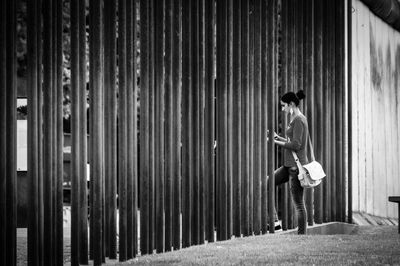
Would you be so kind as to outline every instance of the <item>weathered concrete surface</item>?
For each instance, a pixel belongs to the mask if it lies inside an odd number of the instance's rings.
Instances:
[[[400,150],[400,108],[399,103],[400,97],[398,92],[400,83],[400,34],[376,16],[361,2],[357,0],[353,2],[352,19],[352,98],[352,136],[349,136],[352,144],[352,152],[351,157],[353,162],[351,172],[353,179],[353,211],[367,213],[376,216],[390,218],[398,218],[397,206],[387,201],[388,196],[400,195],[400,170],[399,166]]]

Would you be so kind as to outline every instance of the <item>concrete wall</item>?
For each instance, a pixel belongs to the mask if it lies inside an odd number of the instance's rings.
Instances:
[[[350,140],[352,146],[353,206],[353,210],[367,213],[383,217],[397,218],[397,205],[388,202],[388,196],[395,195],[400,195],[400,140],[400,129],[399,125],[400,113],[400,97],[399,93],[400,77],[400,34],[376,16],[360,1],[354,0],[352,14],[352,99],[352,120],[353,132]]]

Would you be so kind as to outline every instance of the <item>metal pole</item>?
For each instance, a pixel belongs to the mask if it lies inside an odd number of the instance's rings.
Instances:
[[[127,21],[126,12],[127,0],[119,0],[118,5],[118,82],[118,87],[119,91],[118,98],[118,180],[119,184],[118,188],[119,218],[119,261],[127,261],[127,181],[127,122],[127,56],[127,44],[126,40],[127,30]]]
[[[228,64],[227,51],[228,47],[227,46],[227,4],[226,0],[217,1],[217,32],[221,33],[217,35],[217,42],[216,47],[217,55],[217,86],[216,90],[217,100],[217,147],[217,177],[216,175],[218,186],[218,221],[217,240],[224,240],[228,239],[227,210],[227,121],[227,90],[228,90],[227,86],[228,82],[227,77]]]
[[[165,52],[165,57],[164,61],[165,67],[165,75],[164,79],[165,89],[165,251],[172,251],[173,242],[173,190],[174,166],[173,125],[173,85],[172,81],[173,77],[172,72],[173,71],[172,67],[173,53],[175,48],[172,43],[173,31],[173,19],[174,13],[172,0],[165,0],[165,36],[164,40]]]
[[[102,65],[101,53],[102,49],[102,33],[101,22],[102,18],[101,1],[94,0],[89,2],[90,8],[90,25],[92,25],[90,39],[90,51],[91,55],[90,60],[90,65],[92,65],[90,76],[91,76],[91,97],[92,127],[91,136],[92,140],[91,153],[91,165],[93,165],[93,171],[91,171],[91,183],[93,183],[93,188],[91,191],[91,196],[93,199],[93,204],[91,205],[93,216],[92,215],[93,225],[91,231],[93,242],[92,246],[94,265],[101,265],[103,258],[103,233],[102,235],[103,223],[102,191],[103,173],[102,169],[103,163],[103,138],[102,134],[103,122],[102,115],[103,103],[102,96],[103,98]]]
[[[173,104],[173,143],[172,147],[174,148],[173,155],[173,193],[174,197],[173,202],[173,244],[174,250],[180,249],[181,244],[181,233],[180,235],[181,225],[181,170],[182,166],[181,159],[181,109],[182,101],[181,80],[182,66],[180,58],[182,49],[181,42],[181,33],[180,20],[181,16],[180,11],[181,1],[173,0],[172,36],[172,46],[173,50],[172,59],[172,72]]]
[[[142,0],[140,3],[141,35],[140,49],[141,51],[140,69],[141,73],[140,92],[140,161],[140,229],[140,244],[141,254],[146,254],[150,253],[149,244],[150,246],[149,231],[149,183],[150,168],[149,161],[149,92],[149,48],[149,27],[148,0]]]
[[[105,156],[106,207],[105,205],[106,224],[105,228],[106,234],[106,252],[110,259],[117,259],[117,203],[116,199],[117,195],[117,102],[116,79],[116,0],[106,0],[104,3],[104,33],[105,37],[104,58],[105,69],[104,76],[104,86],[106,98],[105,111]]]
[[[192,159],[193,155],[193,145],[192,132],[193,122],[191,118],[192,108],[191,96],[192,88],[191,77],[192,79],[191,48],[190,34],[191,30],[191,1],[183,1],[182,4],[182,88],[186,88],[182,90],[182,247],[187,247],[191,245],[192,241],[191,233],[192,229],[191,219],[192,215],[192,199],[193,193],[192,189],[193,169],[193,163]]]
[[[267,46],[268,47],[267,58],[269,59],[267,63],[269,67],[267,67],[267,80],[265,90],[267,90],[267,127],[270,133],[269,136],[270,140],[268,141],[267,152],[268,156],[267,163],[268,167],[267,174],[269,177],[268,183],[269,187],[268,194],[268,210],[269,232],[274,234],[275,230],[274,222],[275,220],[274,214],[275,196],[275,180],[274,176],[275,166],[275,146],[272,139],[276,123],[275,119],[276,101],[276,92],[278,89],[277,69],[278,63],[277,58],[278,54],[277,25],[277,5],[275,1],[268,2],[267,11]]]
[[[348,204],[347,219],[348,223],[353,223],[352,214],[352,162],[352,144],[351,140],[352,132],[352,100],[351,102],[352,96],[352,36],[352,6],[353,0],[347,0],[347,5],[348,3],[347,10],[347,38],[348,42],[347,55],[348,62],[347,77],[347,83],[348,95],[347,97],[348,101],[347,112],[348,133],[347,131],[348,141],[348,182],[347,186],[348,194],[347,196],[348,200]],[[400,203],[399,206],[400,209]]]
[[[72,137],[71,146],[71,265],[78,265],[80,253],[79,244],[80,246],[80,223],[81,219],[80,204],[80,181],[79,183],[80,170],[79,166],[80,158],[79,145],[80,147],[79,128],[80,124],[79,100],[80,95],[79,90],[79,13],[79,0],[71,0],[70,6],[71,12],[71,139]]]
[[[241,232],[244,236],[250,235],[249,224],[249,217],[250,213],[249,208],[249,188],[250,166],[249,164],[250,160],[250,144],[249,139],[250,115],[249,111],[250,109],[249,100],[250,95],[249,80],[249,17],[249,1],[245,0],[240,0],[241,18],[239,25],[241,25],[241,39],[240,41],[241,45],[240,49],[241,61],[240,59],[241,67],[241,137],[242,135],[241,150],[242,157],[241,164],[241,214],[240,222]]]
[[[29,1],[27,8],[28,15],[27,26],[28,72],[28,84],[32,84],[27,96],[28,106],[28,171],[30,183],[30,215],[29,213],[30,221],[28,228],[28,263],[31,265],[39,265],[40,261],[39,250],[39,203],[38,199],[39,195],[38,182],[38,126],[39,128],[37,117],[38,119],[37,76],[38,72],[37,57],[37,35],[36,33],[38,29],[37,20],[38,12],[37,5],[37,1]],[[0,159],[5,157],[3,151],[5,144],[2,137],[1,154]],[[2,94],[0,97],[2,106],[4,97]],[[1,216],[5,218],[5,214],[1,213]],[[4,228],[3,223],[0,228]],[[2,87],[1,92],[5,91]],[[0,180],[4,180],[2,176]],[[1,246],[2,249],[6,247]],[[1,159],[1,163],[4,161]]]
[[[232,183],[232,221],[233,227],[232,234],[239,238],[241,234],[241,192],[242,162],[241,163],[242,154],[241,115],[242,101],[241,94],[242,96],[241,73],[241,25],[240,0],[233,0],[233,11],[232,47],[233,51],[232,64],[232,77],[233,99],[232,116],[233,120],[232,127]]]
[[[79,138],[79,146],[75,148],[79,154],[79,159],[77,167],[79,168],[79,175],[78,177],[79,183],[79,260],[80,264],[88,264],[88,214],[87,169],[88,156],[87,153],[87,106],[86,83],[86,70],[87,72],[86,56],[86,1],[80,0],[78,6],[78,46],[79,62],[78,83],[79,81],[78,90],[78,96],[76,104],[78,105],[78,115],[77,119],[79,119],[78,125],[77,138]]]
[[[163,59],[164,55],[163,42],[164,37],[163,32],[163,23],[164,17],[163,13],[164,7],[164,0],[156,0],[154,3],[154,77],[155,88],[154,86],[155,93],[154,98],[155,103],[154,107],[155,121],[154,127],[155,131],[154,135],[155,139],[155,152],[154,156],[155,162],[155,223],[155,247],[158,253],[164,252],[164,243],[165,239],[164,232],[164,173],[164,120],[164,88],[163,65]]]
[[[54,142],[52,131],[53,127],[52,108],[53,99],[52,95],[53,91],[52,51],[53,51],[52,36],[52,27],[53,23],[52,10],[53,1],[47,0],[43,4],[44,35],[43,42],[43,74],[44,72],[43,81],[43,110],[44,114],[43,121],[43,131],[44,135],[43,142],[43,157],[44,167],[43,171],[44,177],[43,183],[44,189],[44,245],[48,247],[54,247],[53,238],[53,192],[53,182],[52,159],[53,155],[52,150]],[[51,265],[53,262],[53,252],[44,252],[44,265]]]

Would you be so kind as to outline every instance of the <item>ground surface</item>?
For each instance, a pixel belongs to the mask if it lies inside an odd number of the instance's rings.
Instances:
[[[347,235],[311,235],[301,236],[281,233],[241,238],[182,249],[182,250],[153,255],[145,255],[124,263],[119,263],[115,261],[108,261],[107,265],[314,265],[400,265],[400,235],[396,226],[360,226],[357,234]],[[18,265],[26,265],[26,229],[18,229]],[[65,264],[69,264],[69,256],[70,240],[65,238]]]

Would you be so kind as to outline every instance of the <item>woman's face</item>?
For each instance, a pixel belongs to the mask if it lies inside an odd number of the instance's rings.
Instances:
[[[289,113],[290,111],[290,109],[289,104],[282,101],[280,101],[281,109],[283,111],[286,113]]]

